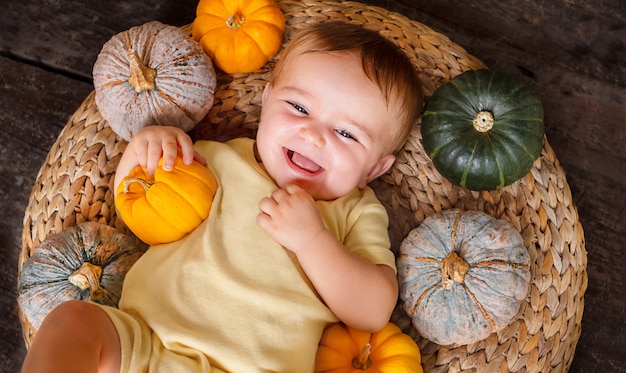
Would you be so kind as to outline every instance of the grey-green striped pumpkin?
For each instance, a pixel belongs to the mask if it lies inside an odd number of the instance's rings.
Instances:
[[[144,252],[145,248],[139,246],[128,236],[119,232],[113,227],[96,222],[86,222],[49,236],[37,246],[32,256],[23,264],[18,286],[18,303],[22,312],[34,328],[38,329],[46,315],[60,304],[69,300],[86,300],[113,307],[117,307],[126,273]]]
[[[541,152],[544,138],[543,108],[540,99],[525,85],[518,79],[487,69],[464,72],[437,89],[425,105],[421,128],[422,142],[425,150],[437,170],[452,183],[474,190],[493,190],[510,184],[526,175]]]
[[[400,246],[397,262],[400,299],[407,314],[420,335],[440,345],[467,344],[485,339],[492,333],[506,327],[515,318],[530,289],[530,257],[521,235],[512,224],[479,211],[465,211],[458,209],[450,209],[428,217],[408,234]]]

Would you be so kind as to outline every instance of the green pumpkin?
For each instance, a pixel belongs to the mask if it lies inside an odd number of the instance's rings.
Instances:
[[[452,183],[474,190],[493,190],[510,184],[526,175],[541,152],[544,138],[543,108],[540,99],[520,81],[500,73],[485,69],[464,72],[436,90],[425,106],[421,127],[423,147],[438,171]]]

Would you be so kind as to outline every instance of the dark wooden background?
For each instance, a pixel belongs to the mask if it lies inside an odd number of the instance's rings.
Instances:
[[[586,292],[582,334],[570,372],[626,372],[626,227],[626,13],[626,0],[576,0],[556,1],[534,0],[480,0],[467,2],[448,0],[402,0],[398,1],[363,1],[402,13],[446,35],[492,68],[521,78],[538,93],[544,104],[547,137],[564,167],[585,232],[588,261],[589,286]],[[0,372],[17,372],[26,353],[16,313],[16,275],[23,215],[35,177],[51,145],[69,117],[92,89],[91,69],[101,47],[111,36],[132,26],[156,19],[169,24],[184,25],[193,21],[197,0],[127,1],[37,0],[0,0],[0,212]]]

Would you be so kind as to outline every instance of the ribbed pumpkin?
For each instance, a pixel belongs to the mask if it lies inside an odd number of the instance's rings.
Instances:
[[[526,175],[541,152],[544,138],[543,109],[540,100],[530,89],[517,79],[494,71],[485,69],[464,72],[437,89],[425,105],[421,127],[422,142],[425,150],[437,170],[452,183],[474,190],[493,190],[510,184]]]
[[[389,373],[422,373],[421,356],[418,346],[411,337],[403,333],[398,326],[390,322],[381,331],[373,333],[362,331],[349,327],[342,323],[335,323],[328,326],[323,334],[317,350],[315,373],[355,373],[364,371],[368,372]]]
[[[131,238],[106,225],[95,222],[87,222],[64,230],[48,237],[37,246],[33,254],[22,266],[18,287],[18,304],[23,313],[34,328],[38,329],[46,315],[60,304],[69,300],[86,300],[110,306],[117,307],[126,273],[144,252]]]
[[[212,62],[199,44],[180,28],[152,21],[117,34],[104,44],[93,67],[93,75],[96,104],[103,118],[107,120],[113,129],[121,138],[128,140],[143,127],[150,125],[168,125],[180,127],[186,131],[190,130],[207,114],[213,103],[216,80]]]
[[[494,218],[482,212],[453,209],[427,217],[421,225],[411,231],[401,244],[398,260],[398,278],[400,286],[400,296],[405,310],[410,317],[415,328],[422,336],[440,345],[467,344],[486,339],[490,334],[507,326],[516,315],[529,290],[530,276],[530,258],[520,234],[509,222]]]
[[[274,0],[265,0],[239,1],[233,0],[200,0],[192,26],[192,37],[199,42],[218,68],[229,74],[251,72],[259,69],[278,52],[282,42],[282,38],[285,28],[284,15]]]
[[[121,181],[116,193],[115,204],[122,219],[127,226],[139,239],[150,245],[166,243],[178,240],[197,227],[209,214],[217,187],[217,182],[212,172],[206,167],[195,161],[189,165],[185,165],[180,157],[176,158],[173,170],[165,172],[162,168],[162,158],[153,176],[149,176],[142,167],[137,166]]]

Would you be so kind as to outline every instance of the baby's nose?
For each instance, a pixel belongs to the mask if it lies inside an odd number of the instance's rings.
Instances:
[[[305,141],[309,142],[318,148],[324,146],[325,140],[321,132],[313,127],[303,127],[299,129],[299,134]]]

